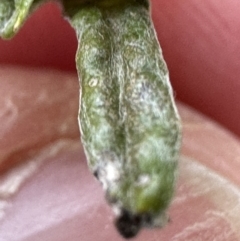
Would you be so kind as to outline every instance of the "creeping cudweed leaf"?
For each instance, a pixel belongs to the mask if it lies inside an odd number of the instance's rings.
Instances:
[[[13,36],[19,29],[22,25],[23,23],[26,19],[30,11],[34,1],[38,3],[40,1],[28,0],[1,0],[0,5],[0,33],[1,37],[5,38],[9,38]]]
[[[152,23],[149,10],[149,3],[145,0],[95,0],[89,1],[83,0],[77,1],[62,1],[65,14],[76,31],[79,44],[76,60],[81,89],[80,100],[79,122],[82,140],[90,170],[101,182],[106,193],[106,198],[116,213],[116,219],[115,224],[120,233],[127,238],[135,236],[142,227],[164,226],[168,221],[167,210],[173,196],[175,187],[177,163],[180,148],[181,130],[179,117],[175,105],[167,68]],[[17,31],[34,5],[40,1],[26,0],[2,0],[0,4],[0,28],[2,37],[10,37]]]

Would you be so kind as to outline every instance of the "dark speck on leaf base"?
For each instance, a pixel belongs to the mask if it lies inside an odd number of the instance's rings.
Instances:
[[[123,211],[123,212],[117,219],[115,223],[116,227],[121,235],[125,238],[131,238],[135,237],[141,228],[142,225],[142,221],[140,216],[131,214],[127,211]]]

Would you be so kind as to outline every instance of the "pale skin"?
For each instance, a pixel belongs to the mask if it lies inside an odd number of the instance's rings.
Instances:
[[[7,51],[6,49],[5,51]],[[63,61],[62,59],[61,61]],[[156,10],[155,9],[155,11],[156,11]],[[233,74],[234,76],[234,73]],[[207,93],[206,92],[206,94],[207,94]],[[230,97],[230,99],[231,99],[231,98]]]

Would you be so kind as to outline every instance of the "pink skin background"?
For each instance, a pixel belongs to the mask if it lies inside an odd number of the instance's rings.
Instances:
[[[14,39],[7,41],[0,40],[0,108],[4,109],[4,100],[10,96],[21,114],[12,123],[1,117],[0,135],[4,136],[0,142],[0,160],[10,156],[11,164],[17,163],[19,154],[24,158],[24,152],[31,147],[31,153],[26,155],[26,159],[47,159],[45,163],[14,197],[8,200],[5,216],[0,222],[0,240],[13,241],[63,241],[122,240],[112,226],[113,217],[112,212],[104,200],[101,188],[88,171],[82,149],[80,145],[76,120],[78,93],[78,85],[75,70],[75,55],[77,43],[74,31],[62,17],[57,4],[49,3],[42,7],[29,18],[24,26]],[[195,240],[204,241],[240,241],[239,192],[240,147],[238,137],[240,133],[239,117],[240,113],[240,19],[239,14],[240,0],[152,0],[152,15],[157,32],[170,73],[171,80],[176,98],[217,121],[213,122],[180,103],[179,107],[183,122],[183,144],[179,180],[175,198],[170,209],[170,215],[173,220],[164,230],[144,231],[139,236],[139,241],[191,241]],[[6,163],[0,167],[0,181],[4,176]],[[57,157],[51,144],[59,146],[60,153]],[[219,124],[232,132],[223,129]]]

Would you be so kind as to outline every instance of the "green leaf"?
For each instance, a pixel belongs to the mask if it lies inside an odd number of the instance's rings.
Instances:
[[[121,234],[126,238],[133,237],[143,227],[163,226],[168,220],[166,213],[174,193],[178,160],[181,140],[181,124],[174,100],[167,67],[152,23],[147,0],[62,0],[63,10],[76,32],[79,44],[76,59],[77,68],[81,87],[79,121],[82,141],[87,158],[90,170],[102,183],[106,193],[107,200],[118,212],[116,220],[116,226]],[[44,1],[38,0],[0,0],[0,35],[4,38],[9,38],[15,35],[34,8]]]
[[[0,36],[7,39],[13,37],[18,31],[23,24],[26,19],[31,11],[34,5],[40,1],[36,0],[38,1],[30,0],[1,0],[0,3]]]
[[[73,16],[71,22],[77,33],[79,46],[76,58],[81,90],[80,114],[79,119],[82,142],[84,146],[90,169],[102,183],[106,193],[108,202],[118,210],[119,215],[116,221],[116,225],[121,234],[126,237],[134,236],[142,226],[162,226],[168,222],[166,211],[174,194],[178,156],[180,147],[181,133],[180,121],[174,101],[172,89],[169,80],[168,70],[151,21],[148,5],[132,0],[124,4],[108,7],[92,5],[84,6]]]

